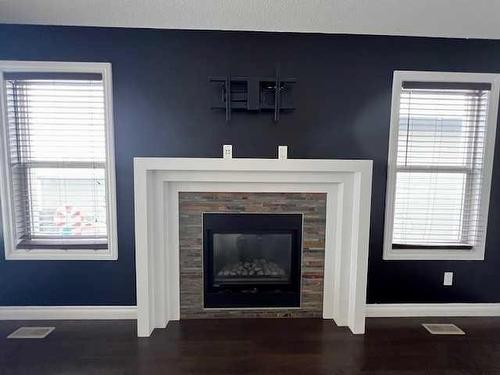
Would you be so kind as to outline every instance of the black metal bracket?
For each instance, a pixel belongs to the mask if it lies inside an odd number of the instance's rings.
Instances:
[[[275,76],[274,100],[274,115],[273,119],[276,124],[279,120],[280,103],[281,93],[282,88],[281,85],[280,78],[279,65],[276,69]]]
[[[281,79],[279,66],[276,66],[275,77],[264,77],[226,76],[209,77],[209,82],[214,84],[215,90],[211,107],[213,109],[224,109],[226,114],[226,122],[231,121],[232,111],[249,111],[253,112],[268,111],[273,110],[273,122],[279,122],[281,111],[290,111],[295,109],[293,104],[292,87],[296,82],[296,78],[291,78]]]
[[[231,93],[231,77],[228,75],[225,80],[224,90],[225,94],[225,100],[226,118],[226,122],[229,122],[231,118],[231,100],[232,102]]]

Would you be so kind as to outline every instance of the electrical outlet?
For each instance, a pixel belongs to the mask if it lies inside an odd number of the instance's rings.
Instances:
[[[452,286],[453,284],[453,272],[444,272],[443,285],[446,286]]]
[[[226,159],[232,159],[232,145],[223,145],[223,158]]]
[[[278,159],[287,159],[287,146],[278,146]]]

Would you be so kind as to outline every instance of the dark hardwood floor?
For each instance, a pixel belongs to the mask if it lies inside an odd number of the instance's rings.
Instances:
[[[479,318],[419,319],[407,318],[375,319],[367,319],[367,335],[353,335],[345,328],[336,327],[331,321],[296,319],[194,320],[170,323],[166,329],[156,330],[150,339],[136,337],[134,321],[6,321],[0,322],[0,374],[7,374],[213,374],[337,374],[341,375],[362,374],[500,374],[500,318]],[[48,338],[41,340],[6,340],[6,336],[21,325],[53,325],[57,328]],[[467,336],[431,336],[419,325],[423,322],[454,322],[467,332]]]

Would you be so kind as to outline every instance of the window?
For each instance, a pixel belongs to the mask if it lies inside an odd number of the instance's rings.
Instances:
[[[497,116],[499,77],[492,74],[418,72],[395,72],[394,76],[386,208],[386,222],[384,244],[384,259],[484,259],[484,253]]]
[[[116,222],[111,89],[111,66],[104,63],[5,62],[0,62],[0,76],[2,103],[2,172],[1,197],[6,259],[116,259]]]

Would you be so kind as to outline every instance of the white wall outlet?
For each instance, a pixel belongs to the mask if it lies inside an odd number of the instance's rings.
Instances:
[[[452,286],[453,284],[453,272],[444,272],[443,285],[446,286]]]
[[[226,159],[232,159],[232,145],[223,145],[223,158]]]
[[[288,146],[278,146],[278,159],[287,159],[287,156]]]

